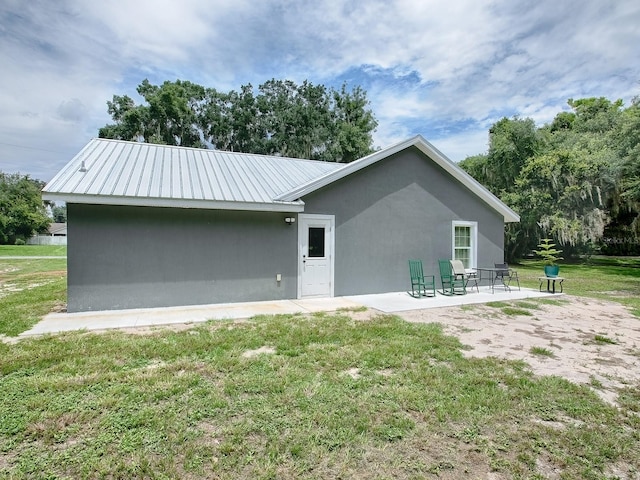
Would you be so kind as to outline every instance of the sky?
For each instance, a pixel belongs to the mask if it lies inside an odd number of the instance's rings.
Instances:
[[[135,88],[146,78],[153,84],[181,79],[226,92],[250,83],[255,87],[272,78],[339,88],[345,81],[348,88],[364,87],[378,123],[373,146],[383,148],[420,134],[455,162],[488,151],[488,128],[503,117],[531,118],[540,126],[551,121],[558,112],[569,110],[567,99],[592,97],[621,98],[626,106],[640,91],[640,2],[636,0],[370,0],[0,0],[0,172],[25,174],[47,182],[106,124],[111,123],[106,104],[114,95],[128,95],[141,103]]]

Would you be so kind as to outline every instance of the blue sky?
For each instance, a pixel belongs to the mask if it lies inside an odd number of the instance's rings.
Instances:
[[[339,87],[346,80],[349,87],[360,85],[366,90],[379,125],[374,135],[374,146],[383,148],[420,133],[453,161],[487,151],[488,127],[504,116],[532,117],[539,125],[549,122],[560,110],[568,110],[567,99],[597,96],[623,100],[627,106],[633,96],[640,95],[640,3],[636,0],[495,0],[397,0],[315,0],[311,1],[193,0],[1,0],[0,11],[0,171],[24,173],[47,182],[110,120],[105,103],[115,94],[136,97],[135,87],[145,78],[156,84],[168,80],[186,80],[225,91],[250,83],[256,86],[272,78]]]

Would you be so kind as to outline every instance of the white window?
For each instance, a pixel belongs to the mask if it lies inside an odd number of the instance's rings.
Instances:
[[[459,221],[454,221],[452,224],[452,259],[461,260],[466,269],[477,267],[477,222]]]

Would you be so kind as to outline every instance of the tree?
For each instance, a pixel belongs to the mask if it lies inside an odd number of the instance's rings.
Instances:
[[[258,100],[254,94],[253,87],[250,83],[241,87],[240,91],[233,90],[227,93],[219,92],[214,89],[208,89],[200,117],[200,125],[206,143],[216,149],[228,151],[249,153],[266,154],[268,149],[266,144],[269,136],[260,108]]]
[[[53,222],[58,223],[66,223],[67,219],[67,217],[66,206],[62,206],[52,205],[51,210]]]
[[[537,128],[531,119],[502,119],[491,127],[489,153],[465,159],[460,165],[520,215],[521,221],[505,227],[505,256],[512,261],[533,250],[539,238],[551,237],[570,255],[601,243],[605,236],[623,237],[635,245],[640,235],[640,102],[636,97],[629,108],[623,110],[621,99],[613,102],[601,97],[567,101],[572,111],[558,113],[550,124]]]
[[[99,137],[126,140],[137,140],[143,137],[143,126],[148,116],[148,109],[143,106],[136,106],[134,100],[127,96],[118,96],[114,95],[112,101],[107,102],[108,108],[108,112],[116,123],[107,125],[99,129]]]
[[[339,152],[335,156],[341,158],[341,162],[348,163],[362,157],[367,153],[371,153],[372,133],[377,128],[377,122],[371,110],[367,108],[369,104],[365,91],[358,86],[350,92],[346,89],[346,84],[342,84],[341,92],[333,91],[335,123],[336,132],[333,136],[334,140],[334,151]]]
[[[490,184],[489,178],[490,174],[488,172],[488,156],[485,154],[480,154],[478,155],[470,156],[459,162],[459,166],[479,182],[491,190],[494,191]]]
[[[527,210],[535,212],[535,220],[543,235],[550,235],[565,247],[577,247],[596,243],[602,236],[609,219],[606,207],[607,201],[615,187],[615,180],[611,168],[612,152],[600,148],[590,149],[584,146],[571,150],[556,150],[533,158],[526,166],[517,182],[517,189],[521,192],[519,210],[523,211]]]
[[[0,172],[0,244],[13,244],[18,239],[26,240],[36,232],[40,233],[45,232],[50,224],[50,220],[46,213],[41,197],[41,191],[44,183],[19,174],[7,174]]]
[[[205,97],[205,92],[204,88],[191,82],[178,80],[174,82],[165,81],[161,86],[153,85],[146,79],[137,87],[137,91],[148,104],[136,106],[134,101],[128,96],[113,96],[113,100],[108,103],[108,112],[116,123],[104,127],[99,130],[99,136],[103,138],[114,138],[126,140],[138,140],[142,138],[144,142],[195,147],[203,147],[202,140],[198,125],[199,110]]]
[[[460,163],[461,167],[519,214],[521,218],[520,224],[507,224],[505,231],[505,260],[512,261],[522,256],[536,244],[539,230],[537,223],[537,211],[532,207],[537,204],[544,204],[544,195],[529,199],[531,204],[521,204],[522,194],[516,183],[526,165],[538,153],[544,150],[544,141],[532,119],[515,117],[511,119],[505,117],[494,124],[489,131],[489,149],[487,154],[469,157]]]
[[[572,126],[573,129],[579,132],[588,132],[605,133],[610,131],[615,127],[617,119],[620,114],[623,103],[621,99],[612,102],[603,97],[596,98],[592,97],[578,100],[569,99],[567,103],[575,111],[575,119]]]
[[[616,191],[610,200],[609,208],[611,220],[605,231],[605,252],[613,254],[640,254],[640,97],[635,97],[630,107],[622,111],[618,117],[617,126],[609,135],[612,148],[617,152],[618,158],[616,165],[616,173],[618,178]]]
[[[272,79],[259,86],[256,93],[251,84],[243,85],[239,91],[221,92],[184,81],[165,82],[159,87],[144,80],[137,90],[147,104],[138,105],[128,96],[114,96],[112,101],[107,102],[108,111],[115,123],[104,126],[99,132],[99,137],[198,147],[210,147],[222,150],[286,156],[330,161],[349,162],[372,152],[372,133],[377,125],[364,91],[359,86],[349,92],[345,84],[339,92],[307,81],[299,85],[289,80]]]
[[[523,119],[516,117],[512,119],[504,118],[494,124],[489,131],[489,145],[487,175],[493,188],[498,191],[511,191],[517,178],[527,161],[541,150],[541,142],[534,122],[531,118]]]

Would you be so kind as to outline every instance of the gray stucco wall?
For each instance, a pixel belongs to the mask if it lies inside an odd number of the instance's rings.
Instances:
[[[335,242],[335,296],[409,290],[408,259],[423,259],[425,274],[433,274],[439,279],[437,259],[452,257],[452,220],[474,221],[478,222],[478,266],[490,266],[503,260],[504,225],[503,218],[416,149],[412,148],[377,163],[303,198],[305,202],[305,213],[334,214],[336,223]]]
[[[284,224],[284,213],[223,211],[68,204],[68,312],[215,303],[292,298],[297,296],[297,227]],[[282,282],[276,282],[277,273],[282,274]]]

